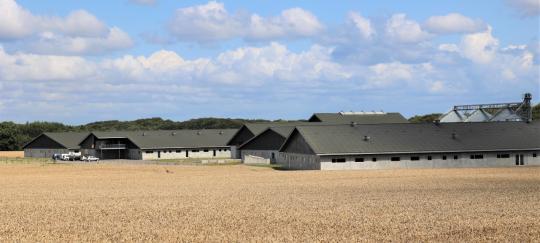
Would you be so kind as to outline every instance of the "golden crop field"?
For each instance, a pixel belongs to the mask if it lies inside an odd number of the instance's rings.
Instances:
[[[231,242],[274,241],[334,241],[499,241],[528,242],[540,240],[540,167],[501,168],[493,169],[442,169],[355,171],[279,171],[269,168],[238,165],[216,166],[165,166],[161,165],[61,164],[35,163],[19,164],[0,164],[0,242],[27,241],[49,242],[68,241],[227,241]]]
[[[23,158],[24,156],[24,151],[0,151],[0,158]]]

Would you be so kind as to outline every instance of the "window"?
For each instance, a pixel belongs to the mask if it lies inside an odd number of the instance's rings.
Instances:
[[[373,157],[371,161],[374,162],[378,161],[377,160],[377,158]]]
[[[473,154],[475,155],[470,155],[470,159],[483,159],[483,155],[481,154]]]
[[[165,151],[164,149],[163,153],[167,153],[166,149]]]
[[[154,152],[152,151],[145,151],[146,154],[152,154]]]
[[[412,161],[416,161],[420,160],[420,157],[418,156],[413,156],[409,159]]]
[[[446,154],[445,156],[444,154],[442,157],[442,160],[446,160],[447,158]]]
[[[332,163],[342,163],[346,162],[346,159],[344,158],[333,158],[332,161]]]
[[[510,154],[497,154],[497,158],[510,158]]]
[[[429,160],[432,160],[432,156],[427,156],[428,161]]]
[[[455,160],[456,160],[460,157],[458,155],[454,155],[453,158]]]
[[[391,161],[400,161],[400,157],[391,157]]]
[[[199,150],[192,150],[192,152],[199,152]]]
[[[207,149],[202,150],[205,152],[206,152],[210,151]]]
[[[355,162],[364,162],[364,158],[355,158]]]
[[[223,150],[221,149],[217,150],[220,152]]]
[[[223,151],[228,151],[228,149],[223,149]]]
[[[538,154],[534,153],[533,152],[532,157],[537,157],[537,155]]]
[[[172,153],[172,150],[167,151],[170,153]]]
[[[176,150],[176,153],[181,153],[183,151],[179,150]]]

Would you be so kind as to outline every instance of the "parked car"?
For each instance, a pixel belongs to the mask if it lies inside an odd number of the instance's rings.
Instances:
[[[95,162],[99,161],[99,158],[92,156],[84,156],[80,159],[83,161],[90,162]]]

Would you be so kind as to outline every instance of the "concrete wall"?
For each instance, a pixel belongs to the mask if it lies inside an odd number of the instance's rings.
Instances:
[[[516,154],[524,154],[524,165],[540,165],[540,152],[536,152],[537,157],[533,157],[534,152],[514,153],[501,152],[500,154],[510,154],[510,158],[497,158],[497,153],[472,153],[474,154],[483,154],[483,159],[470,159],[471,153],[455,154],[446,154],[447,160],[442,159],[443,154],[430,155],[433,160],[428,160],[427,155],[398,155],[366,156],[324,156],[320,158],[320,166],[321,170],[342,170],[381,169],[404,168],[455,168],[478,167],[497,167],[516,166],[515,157]],[[345,158],[347,162],[332,162],[332,158]],[[410,156],[419,156],[421,160],[411,160]],[[391,157],[400,157],[400,161],[391,161]],[[364,162],[355,162],[355,158],[364,158]],[[458,156],[458,160],[454,160],[454,155]],[[376,162],[372,162],[372,158],[377,158]]]
[[[66,154],[70,152],[70,150],[66,149],[25,149],[24,152],[24,157],[44,158],[52,158],[53,154]]]
[[[301,170],[320,170],[321,168],[320,158],[315,155],[304,154],[290,153],[285,153],[281,152],[277,155],[276,164],[282,165],[281,166],[286,169]]]
[[[228,148],[195,148],[193,149],[165,149],[147,150],[143,150],[141,155],[143,160],[173,159],[203,158],[231,158],[231,150]],[[216,156],[213,155],[215,149]],[[194,150],[198,150],[198,152],[193,152]],[[187,156],[186,155],[186,150],[188,151]],[[149,150],[153,153],[148,153]]]
[[[245,155],[242,160],[244,164],[269,164],[267,165],[271,164],[270,159],[251,155]]]
[[[250,155],[258,157],[261,157],[265,159],[269,159],[271,163],[275,163],[277,159],[279,152],[278,150],[241,150],[241,158],[243,162],[245,160],[245,156]],[[274,157],[272,157],[272,152],[274,155]]]

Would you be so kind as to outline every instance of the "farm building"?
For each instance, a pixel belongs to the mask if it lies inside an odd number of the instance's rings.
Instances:
[[[53,156],[53,154],[60,154],[72,152],[79,152],[80,148],[79,144],[85,137],[90,134],[87,132],[65,132],[61,133],[44,133],[35,138],[23,146],[24,152],[24,156],[28,157],[49,158]]]
[[[310,169],[325,170],[350,169],[418,168],[445,167],[483,167],[525,165],[540,165],[540,159],[537,155],[540,151],[540,122],[536,121],[531,123],[519,122],[488,122],[466,123],[382,124],[358,125],[339,125],[297,126],[288,137],[281,147],[276,157],[276,163],[290,169]]]
[[[311,116],[308,121],[311,122],[320,122],[338,124],[347,124],[353,122],[360,124],[371,124],[394,123],[406,123],[409,121],[399,113],[395,112],[391,112],[387,113],[383,112],[340,112],[338,113],[316,113]]]
[[[84,155],[91,155],[103,159],[130,159],[139,160],[168,159],[203,158],[230,158],[231,154],[230,147],[225,144],[237,130],[235,129],[209,129],[205,130],[179,130],[157,131],[128,131],[100,132],[82,133],[75,137],[75,133],[59,133],[52,136],[66,144],[65,146],[58,142],[55,145],[50,138],[51,134],[43,134],[25,146],[25,157],[50,157],[55,153],[64,153],[70,151],[79,151]],[[37,149],[42,149],[42,139],[47,141],[60,149],[54,148],[49,150],[47,154],[41,153]]]
[[[295,126],[284,126],[280,127],[274,127],[268,128],[256,136],[252,138],[237,148],[240,153],[240,157],[243,161],[246,155],[250,155],[260,157],[265,159],[269,159],[271,163],[276,163],[276,157],[279,152],[280,147],[281,147],[290,133],[294,130]]]
[[[399,113],[369,112],[341,112],[337,113],[316,113],[311,116],[307,122],[282,122],[260,123],[249,123],[242,126],[226,145],[231,146],[234,158],[241,158],[241,153],[239,149],[240,146],[269,128],[282,127],[289,127],[302,125],[325,124],[349,124],[353,123],[358,124],[371,124],[394,123],[407,123],[408,121]]]

